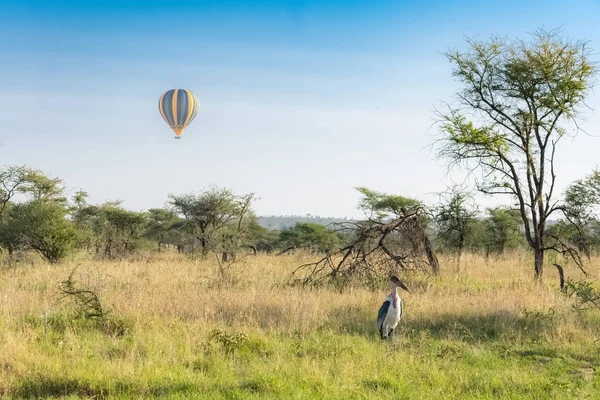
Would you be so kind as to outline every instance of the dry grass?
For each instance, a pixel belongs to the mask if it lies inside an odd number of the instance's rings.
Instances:
[[[498,394],[519,398],[551,392],[559,396],[576,389],[581,394],[599,394],[599,381],[589,355],[598,353],[600,332],[597,313],[581,315],[572,310],[572,300],[559,292],[557,272],[547,267],[544,283],[534,283],[529,260],[523,254],[486,261],[474,255],[465,256],[462,271],[457,277],[449,260],[443,260],[444,274],[437,279],[421,275],[405,276],[414,294],[404,294],[405,316],[396,343],[379,343],[375,326],[376,313],[387,288],[373,292],[355,288],[340,294],[334,291],[293,289],[280,286],[287,274],[308,259],[306,255],[251,257],[233,268],[234,281],[228,284],[217,281],[216,265],[210,260],[202,262],[171,254],[153,254],[133,262],[99,262],[81,257],[63,265],[35,265],[0,269],[0,393],[14,397],[41,396],[182,396],[203,393],[205,398],[237,397],[310,398],[376,397],[400,391],[409,398],[470,397],[492,398]],[[72,302],[62,298],[58,286],[77,265],[76,280],[98,293],[105,307],[111,309],[110,324],[91,324],[74,319]],[[214,329],[245,334],[239,344],[209,341],[209,332]],[[395,366],[390,379],[380,372],[388,362]],[[595,259],[591,268],[597,279],[600,260]],[[580,278],[574,267],[567,267],[568,276]],[[238,352],[227,354],[227,345]],[[412,365],[410,373],[400,367]]]

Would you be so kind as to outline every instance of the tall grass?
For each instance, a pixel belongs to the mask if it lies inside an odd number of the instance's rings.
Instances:
[[[265,256],[249,257],[233,267],[232,281],[219,281],[216,263],[172,254],[149,254],[133,261],[103,262],[80,257],[62,265],[38,264],[0,269],[0,394],[9,397],[61,397],[278,398],[426,398],[600,398],[600,379],[595,371],[600,362],[600,314],[596,312],[578,313],[572,309],[573,299],[558,291],[558,274],[548,266],[543,283],[533,283],[531,261],[522,254],[487,260],[471,254],[463,257],[463,269],[457,276],[451,261],[442,259],[442,276],[435,278],[420,274],[409,274],[404,277],[413,294],[403,294],[405,314],[394,342],[379,341],[375,323],[377,311],[389,288],[373,291],[353,287],[342,293],[331,290],[305,290],[281,285],[288,273],[311,257],[307,255]],[[63,297],[58,285],[77,267],[72,279],[97,294],[107,315],[104,319],[87,319],[77,314],[77,303]],[[568,277],[580,279],[575,267],[566,267]],[[593,259],[591,269],[597,279],[600,259]]]

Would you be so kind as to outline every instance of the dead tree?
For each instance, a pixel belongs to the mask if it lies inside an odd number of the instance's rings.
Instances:
[[[302,265],[290,274],[287,282],[292,285],[312,286],[333,285],[341,289],[351,283],[365,284],[372,287],[382,280],[387,279],[389,275],[408,270],[422,270],[437,275],[439,271],[439,263],[425,231],[425,225],[418,209],[406,212],[390,221],[369,220],[365,221],[337,224],[340,231],[351,232],[353,238],[348,244],[334,252],[329,253],[318,261]]]

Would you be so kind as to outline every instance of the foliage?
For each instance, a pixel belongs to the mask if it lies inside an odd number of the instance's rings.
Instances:
[[[150,238],[156,242],[158,250],[161,251],[163,245],[172,244],[176,243],[176,237],[174,234],[174,230],[184,221],[170,210],[159,208],[148,209],[145,229],[144,236]]]
[[[63,181],[59,178],[50,178],[40,171],[32,170],[28,172],[25,183],[22,186],[20,190],[23,194],[28,195],[34,200],[45,201],[53,201],[65,204],[67,203],[67,199],[63,195],[65,189]]]
[[[474,229],[475,222],[478,211],[476,207],[473,203],[470,195],[464,191],[455,187],[448,192],[442,194],[441,202],[435,211],[435,219],[437,227],[437,236],[447,248],[454,250],[456,253],[456,264],[458,270],[460,267],[460,261],[462,253],[467,243],[468,237]]]
[[[80,287],[74,279],[73,275],[74,275],[76,269],[72,269],[74,270],[69,274],[68,278],[60,283],[60,289],[66,297],[72,298],[77,307],[78,312],[84,317],[88,319],[97,318],[104,318],[106,314],[104,309],[97,294],[88,288]]]
[[[577,310],[581,311],[593,309],[600,310],[600,291],[593,282],[587,281],[576,281],[568,280],[567,283],[568,293],[575,296],[577,300],[574,306]]]
[[[108,257],[113,257],[124,254],[135,249],[135,241],[141,238],[146,222],[146,216],[142,213],[127,210],[121,207],[118,202],[109,203],[98,206],[93,206],[89,211],[92,218],[92,224],[95,235],[96,253]]]
[[[257,217],[248,224],[248,243],[259,251],[271,252],[277,248],[280,242],[280,232],[276,230],[271,230],[260,225]]]
[[[577,180],[570,185],[565,192],[564,209],[563,207],[565,219],[556,228],[555,234],[566,239],[575,244],[578,249],[589,256],[591,247],[598,244],[600,228],[600,222],[598,216],[598,208],[600,205],[600,170],[596,169],[584,179]]]
[[[12,167],[7,167],[0,170],[0,220],[3,220],[6,212],[12,198],[21,191],[27,177],[28,171],[25,167],[18,167],[10,166]]]
[[[50,262],[56,262],[65,258],[74,250],[76,239],[76,232],[72,223],[66,219],[67,210],[62,204],[43,200],[31,200],[27,202],[15,204],[10,212],[10,216],[1,227],[0,241],[2,239],[2,246],[14,250],[18,248],[33,249]]]
[[[233,354],[242,346],[248,342],[248,336],[243,333],[229,332],[217,329],[211,330],[208,337],[210,342],[215,342],[222,346],[223,349],[226,354]]]
[[[382,220],[401,216],[408,210],[413,211],[422,207],[424,205],[418,200],[397,195],[393,195],[382,193],[363,187],[358,187],[357,189],[362,195],[359,201],[359,207],[368,217]]]
[[[329,252],[339,247],[342,243],[340,235],[335,231],[327,227],[318,224],[308,223],[304,223],[298,222],[294,227],[287,229],[281,230],[279,237],[280,246],[284,249],[295,248],[305,248],[314,250],[320,252]]]
[[[489,216],[486,220],[488,229],[484,237],[487,246],[490,251],[500,254],[502,254],[509,249],[513,250],[519,247],[523,244],[523,236],[521,230],[522,222],[518,210],[502,207],[498,207],[488,209]]]
[[[224,255],[236,249],[247,239],[246,235],[248,226],[246,218],[251,214],[251,205],[254,200],[254,194],[240,196],[225,188],[213,187],[199,194],[170,195],[170,206],[185,219],[187,232],[194,236],[200,241],[203,254],[207,254],[209,250],[215,251],[220,250]]]

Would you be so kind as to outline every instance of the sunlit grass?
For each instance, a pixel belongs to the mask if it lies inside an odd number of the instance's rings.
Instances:
[[[251,257],[235,266],[232,285],[217,281],[216,265],[211,261],[198,261],[173,254],[150,254],[132,261],[102,262],[80,257],[66,264],[4,267],[0,271],[0,394],[10,397],[61,397],[278,398],[404,398],[417,399],[450,398],[594,398],[600,396],[600,380],[595,369],[600,365],[600,315],[595,312],[580,314],[572,309],[572,300],[559,292],[557,272],[548,266],[543,283],[533,283],[530,261],[522,255],[486,260],[477,256],[465,255],[462,271],[457,275],[450,260],[442,260],[443,275],[438,278],[412,274],[404,277],[413,294],[404,293],[405,315],[394,343],[380,342],[375,325],[376,313],[388,288],[373,292],[355,288],[342,293],[336,291],[291,289],[281,285],[287,274],[310,257],[305,255]],[[75,280],[97,292],[109,314],[104,321],[87,321],[75,318],[75,308],[70,299],[62,299],[59,285],[77,265]],[[591,269],[597,279],[600,260],[593,260]],[[580,278],[576,268],[567,266],[569,277]]]

